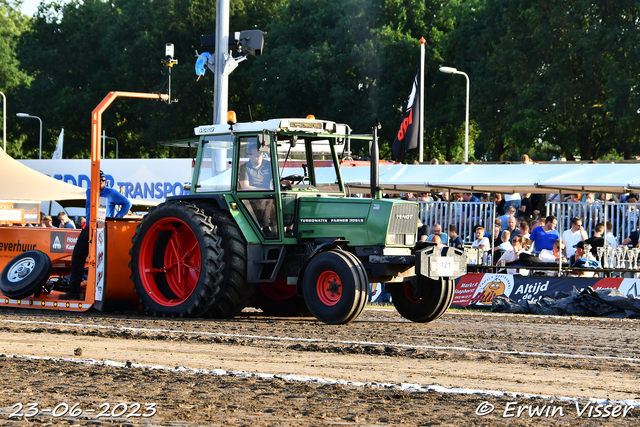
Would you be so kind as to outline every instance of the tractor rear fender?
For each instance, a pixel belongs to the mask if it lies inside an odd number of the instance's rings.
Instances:
[[[349,243],[349,241],[342,239],[338,238],[338,239],[327,241],[317,246],[305,261],[298,275],[297,282],[296,292],[298,296],[303,296],[302,284],[304,275],[307,267],[309,263],[313,258],[319,254],[336,248]]]

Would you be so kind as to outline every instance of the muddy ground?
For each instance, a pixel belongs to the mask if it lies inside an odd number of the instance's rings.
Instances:
[[[423,425],[640,425],[640,401],[640,321],[449,312],[437,321],[426,325],[407,322],[390,309],[367,309],[357,321],[345,326],[327,326],[309,318],[293,319],[265,318],[250,312],[232,320],[148,318],[137,313],[53,313],[44,311],[0,309],[0,425],[204,425],[244,426]]]

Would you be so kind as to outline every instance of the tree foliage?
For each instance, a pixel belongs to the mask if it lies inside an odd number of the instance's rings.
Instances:
[[[464,70],[471,78],[471,159],[512,160],[527,152],[543,160],[553,155],[591,159],[622,154],[626,159],[638,154],[638,80],[640,75],[639,4],[630,0],[594,3],[584,0],[557,2],[510,0],[348,0],[231,0],[231,31],[258,28],[266,32],[264,55],[244,62],[229,77],[229,104],[241,121],[312,115],[349,124],[358,133],[369,133],[376,117],[384,124],[380,133],[383,156],[390,157],[389,146],[398,131],[403,107],[420,59],[420,37],[426,39],[424,157],[454,161],[462,159],[464,146],[465,79],[437,71],[442,64]],[[211,122],[213,79],[210,72],[197,83],[193,67],[202,34],[214,33],[216,0],[76,0],[43,4],[35,18],[26,18],[17,12],[18,1],[0,0],[0,89],[11,97],[10,108],[42,117],[45,128],[45,155],[52,152],[61,126],[65,127],[65,157],[88,157],[91,112],[109,91],[167,92],[167,69],[160,64],[166,42],[175,43],[179,65],[173,68],[172,96],[180,101],[172,105],[146,100],[117,100],[102,117],[107,136],[118,138],[121,157],[158,157],[176,155],[158,142],[191,137],[195,126]],[[18,157],[33,156],[37,148],[37,128],[28,120],[9,121],[9,153]],[[419,154],[411,151],[406,159],[413,160]],[[368,147],[356,146],[364,156]]]

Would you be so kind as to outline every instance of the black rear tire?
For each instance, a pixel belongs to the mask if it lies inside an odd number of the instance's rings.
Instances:
[[[435,280],[418,276],[418,286],[413,285],[409,282],[405,282],[401,284],[386,285],[392,297],[392,301],[399,314],[413,322],[424,323],[430,322],[435,320],[444,314],[449,307],[453,299],[455,288],[455,281],[447,278],[442,278]]]
[[[42,290],[44,285],[50,277],[52,270],[52,263],[48,255],[38,250],[32,250],[20,254],[11,260],[5,267],[0,275],[0,290],[6,297],[18,299],[24,298]]]
[[[255,290],[255,286],[246,282],[247,256],[247,243],[242,233],[234,219],[228,212],[219,210],[208,206],[205,210],[205,214],[210,216],[213,225],[221,241],[221,246],[224,252],[223,258],[224,266],[222,273],[223,279],[220,283],[220,289],[208,311],[207,315],[213,318],[230,318],[236,315],[247,306]]]
[[[362,271],[359,265],[349,256],[338,250],[332,250],[318,254],[312,258],[305,270],[302,282],[304,298],[307,306],[314,317],[327,324],[345,324],[354,320],[361,310],[363,297],[366,301],[367,285],[366,280],[362,276]]]
[[[215,228],[201,208],[184,201],[169,201],[154,208],[146,215],[138,226],[132,241],[130,268],[132,272],[131,280],[135,283],[135,290],[148,311],[156,315],[187,317],[195,317],[204,314],[212,305],[221,285],[224,266],[221,239],[217,236]]]

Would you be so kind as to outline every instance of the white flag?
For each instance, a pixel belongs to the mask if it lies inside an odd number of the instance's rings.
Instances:
[[[54,153],[52,159],[62,159],[63,145],[64,128],[62,128],[59,137],[55,152]]]

